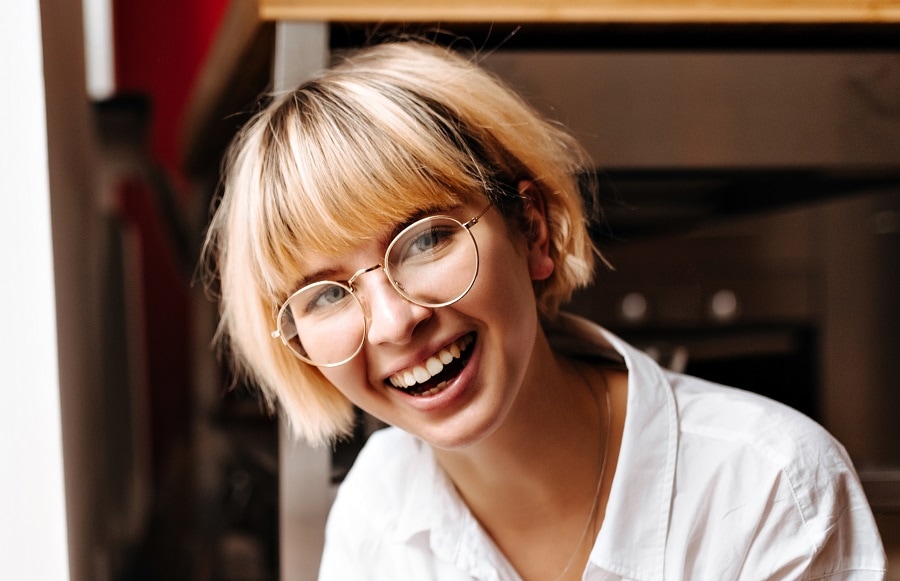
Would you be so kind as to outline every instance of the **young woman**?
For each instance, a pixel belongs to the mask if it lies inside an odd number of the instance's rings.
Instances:
[[[275,97],[243,130],[229,152],[223,195],[208,237],[221,277],[221,331],[239,365],[279,407],[299,438],[322,445],[351,431],[355,405],[392,426],[372,435],[340,490],[329,519],[321,579],[530,579],[880,579],[885,572],[884,551],[857,477],[842,447],[817,425],[793,410],[754,395],[663,370],[654,361],[593,323],[558,311],[574,289],[589,283],[596,256],[586,229],[593,203],[579,183],[590,167],[581,147],[559,127],[542,118],[499,81],[448,49],[401,42],[366,48],[289,93]]]

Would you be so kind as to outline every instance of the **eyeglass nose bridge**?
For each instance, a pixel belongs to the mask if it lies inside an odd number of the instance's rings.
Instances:
[[[361,276],[369,272],[379,269],[383,269],[384,267],[381,263],[377,263],[377,264],[367,267],[360,269],[353,274],[347,281],[347,286],[354,292],[356,292],[356,288],[354,286],[354,282]]]
[[[399,296],[406,300],[415,304],[421,304],[410,297],[399,281],[396,281],[384,267],[382,263],[377,264],[357,270],[347,281],[346,284],[354,295],[359,299],[358,290],[354,285],[355,280],[365,274],[380,269],[384,270],[389,283]]]

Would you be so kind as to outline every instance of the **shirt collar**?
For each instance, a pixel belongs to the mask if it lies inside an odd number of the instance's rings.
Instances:
[[[623,358],[629,373],[626,419],[617,467],[603,523],[590,557],[590,568],[597,567],[620,576],[638,580],[662,578],[663,573],[666,539],[674,489],[674,479],[678,438],[676,403],[669,381],[658,364],[646,355],[599,326],[585,319],[561,313],[556,324],[565,335],[579,339],[572,344],[583,344],[602,349],[604,345],[610,346]]]

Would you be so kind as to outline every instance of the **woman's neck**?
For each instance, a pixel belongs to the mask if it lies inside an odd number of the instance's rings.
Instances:
[[[504,495],[511,491],[510,481],[518,484],[513,487],[541,488],[543,482],[553,483],[551,491],[556,488],[560,469],[571,470],[585,464],[593,471],[603,422],[596,404],[596,386],[588,384],[576,368],[577,364],[548,349],[546,357],[531,366],[520,389],[515,403],[502,423],[495,432],[477,444],[453,451],[435,450],[436,458],[462,493],[477,486],[480,495],[489,493],[494,486],[505,490]]]
[[[435,450],[435,456],[478,521],[524,579],[554,579],[565,570],[567,578],[580,578],[595,538],[605,515],[606,503],[612,483],[624,426],[628,386],[628,373],[599,367],[555,353],[541,334],[517,399],[502,425],[485,440],[461,450]]]
[[[543,537],[549,537],[546,543],[548,551],[560,553],[549,558],[559,563],[560,555],[571,555],[584,529],[589,510],[598,495],[598,481],[604,465],[615,461],[624,409],[618,414],[615,403],[608,409],[609,401],[622,402],[621,394],[605,395],[611,387],[604,371],[553,352],[541,334],[535,349],[535,354],[515,403],[502,425],[485,440],[461,450],[435,450],[436,457],[477,519],[520,572],[528,566],[516,562],[517,548],[531,545],[533,552]],[[607,469],[600,495],[596,526],[601,522],[614,464]],[[625,376],[610,375],[617,390],[627,389]],[[553,542],[552,535],[563,536],[561,542]]]

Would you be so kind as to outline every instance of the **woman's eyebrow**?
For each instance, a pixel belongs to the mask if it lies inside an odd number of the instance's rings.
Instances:
[[[432,215],[449,212],[455,206],[445,205],[433,205],[423,208],[419,208],[413,212],[404,219],[398,222],[394,228],[389,233],[383,243],[388,244],[402,231],[409,226],[419,220]]]
[[[340,271],[335,268],[324,268],[302,276],[297,282],[296,281],[294,288],[298,290],[317,282],[328,280],[339,282],[335,277]]]

